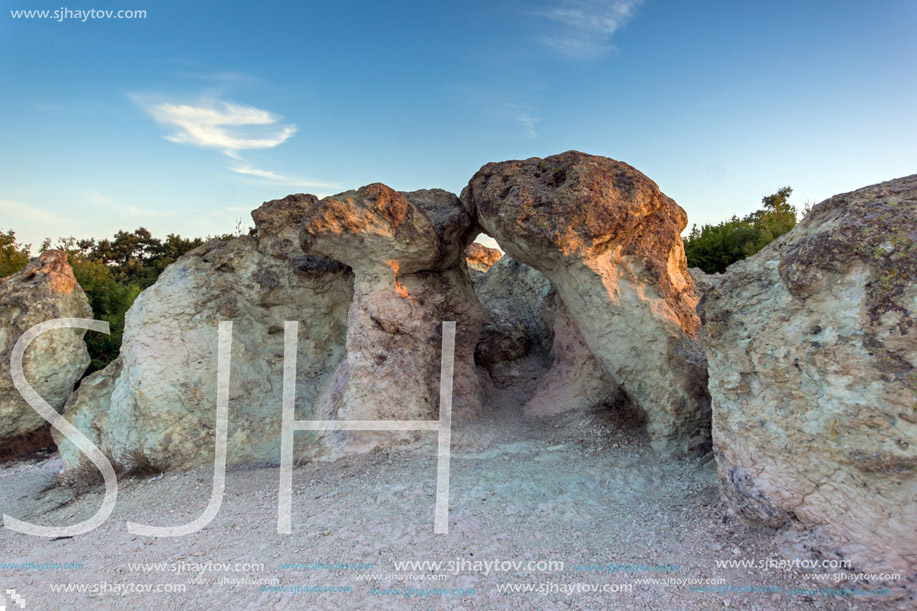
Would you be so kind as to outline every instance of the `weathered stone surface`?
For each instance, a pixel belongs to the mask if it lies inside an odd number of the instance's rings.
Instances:
[[[590,351],[579,328],[545,276],[531,267],[504,256],[489,272],[475,279],[475,289],[487,315],[475,355],[476,363],[485,369],[493,382],[500,386],[518,385],[527,376],[532,374],[532,360],[542,367],[550,368],[540,377],[531,397],[522,408],[525,417],[547,417],[574,410],[586,409],[615,401],[620,392]]]
[[[278,464],[281,416],[284,321],[299,321],[296,418],[305,420],[313,416],[313,404],[343,360],[347,311],[352,299],[353,274],[343,265],[302,251],[297,241],[304,213],[316,200],[311,196],[292,196],[268,203],[253,213],[259,234],[226,241],[214,240],[186,254],[163,272],[156,284],[143,292],[127,313],[121,356],[106,369],[87,378],[67,404],[64,415],[126,469],[141,463],[175,469],[213,462],[216,405],[218,322],[233,321],[227,459],[229,464]],[[56,437],[64,462],[64,476],[77,470],[85,459],[66,439]],[[309,455],[317,437],[313,433],[299,434],[293,449],[298,456]]]
[[[528,370],[528,363],[523,362],[530,357],[535,359],[544,367],[549,366],[553,359],[552,346],[554,317],[557,304],[556,294],[550,283],[540,272],[505,255],[484,274],[475,277],[475,291],[486,312],[485,321],[475,353],[475,363],[486,370],[494,382],[499,385],[510,384]]]
[[[496,263],[502,258],[503,254],[500,250],[488,247],[476,242],[472,242],[465,251],[465,256],[466,262],[469,268],[478,272],[485,273]]]
[[[474,237],[474,212],[453,194],[440,190],[424,190],[401,194],[381,184],[374,184],[326,198],[311,208],[303,226],[302,247],[350,266],[355,273],[354,298],[348,316],[346,366],[340,370],[336,388],[318,408],[324,418],[347,420],[426,420],[438,418],[442,321],[457,321],[453,409],[457,415],[473,417],[480,408],[481,391],[474,369],[473,353],[484,318],[462,255]],[[416,437],[415,433],[361,433],[339,434],[340,443],[349,450],[366,449],[379,443]]]
[[[318,202],[318,198],[310,194],[294,194],[283,199],[266,202],[251,213],[258,232],[258,249],[261,253],[282,259],[302,254],[299,237],[302,227],[302,221],[310,208]]]
[[[123,355],[119,356],[105,368],[90,375],[83,379],[79,387],[69,398],[63,412],[68,421],[72,424],[96,446],[104,449],[113,459],[116,452],[124,459],[132,458],[133,446],[121,448],[120,444],[111,438],[112,432],[107,424],[112,405],[112,394],[123,367]],[[54,429],[51,434],[57,446],[64,465],[61,476],[64,481],[77,480],[85,476],[83,469],[94,470],[95,468],[87,458],[81,454],[78,448]],[[167,463],[157,462],[165,467]]]
[[[528,417],[543,417],[555,415],[569,411],[589,409],[601,404],[612,404],[621,391],[591,352],[577,324],[571,317],[565,305],[561,301],[557,305],[553,333],[553,361],[549,370],[539,381],[532,396],[523,407],[523,414]]]
[[[708,274],[699,268],[688,268],[688,272],[692,279],[695,293],[699,299],[702,299],[704,294],[715,284],[722,275],[718,273]]]
[[[703,448],[708,439],[709,407],[704,356],[693,337],[699,327],[692,281],[687,272],[680,232],[688,222],[684,211],[643,174],[621,162],[571,151],[549,158],[486,164],[471,180],[461,195],[464,202],[478,210],[478,222],[512,257],[541,271],[552,283],[603,369],[647,415],[647,428],[655,447],[669,451],[693,451]]]
[[[704,321],[701,339],[707,350],[714,415],[713,436],[722,488],[738,515],[773,527],[804,528],[821,553],[848,558],[859,570],[900,572],[902,581],[888,585],[914,590],[917,555],[917,304],[917,175],[835,196],[816,206],[796,228],[752,257],[731,266],[705,296],[699,308]]]
[[[48,250],[32,260],[19,272],[0,281],[0,447],[45,425],[45,420],[26,403],[13,384],[10,367],[11,352],[21,335],[37,324],[58,318],[93,318],[87,298],[78,284],[68,263],[66,254],[58,250]],[[25,351],[23,365],[26,379],[40,396],[54,409],[60,410],[77,382],[90,363],[90,358],[83,340],[85,329],[56,329],[38,336]]]

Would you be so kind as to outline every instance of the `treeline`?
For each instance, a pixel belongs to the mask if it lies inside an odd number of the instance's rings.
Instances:
[[[793,190],[788,186],[780,189],[774,194],[766,196],[762,199],[763,208],[741,218],[735,215],[730,219],[715,225],[704,225],[699,229],[695,224],[684,243],[688,266],[699,268],[708,273],[724,272],[726,267],[737,261],[753,255],[775,239],[794,228],[797,221],[797,209],[787,202]]]
[[[112,239],[89,239],[61,238],[54,246],[48,238],[41,244],[40,252],[53,248],[66,252],[75,277],[87,296],[95,318],[109,322],[111,334],[87,333],[85,339],[92,362],[86,374],[103,368],[119,355],[123,331],[125,314],[141,291],[153,284],[165,268],[185,253],[205,242],[202,238],[187,239],[175,234],[169,234],[164,241],[154,237],[142,227],[132,232],[119,231]],[[5,277],[18,271],[29,261],[31,245],[17,243],[14,231],[0,232],[0,277]],[[222,239],[231,239],[235,234],[217,236]]]

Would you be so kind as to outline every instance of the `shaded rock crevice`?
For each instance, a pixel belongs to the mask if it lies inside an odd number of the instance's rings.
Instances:
[[[478,223],[513,258],[542,272],[551,282],[605,373],[646,413],[648,430],[655,447],[661,451],[692,454],[703,452],[709,443],[710,408],[703,351],[693,339],[699,327],[693,283],[687,272],[680,232],[687,224],[685,212],[661,192],[654,183],[632,167],[613,160],[572,151],[551,157],[486,164],[470,181],[461,198],[478,210]]]

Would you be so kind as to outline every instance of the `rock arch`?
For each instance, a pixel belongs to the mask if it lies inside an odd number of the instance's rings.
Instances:
[[[634,167],[606,158],[570,152],[548,158],[485,164],[460,196],[438,189],[402,193],[378,183],[324,198],[300,194],[265,204],[253,213],[258,235],[208,243],[182,257],[137,299],[127,316],[121,358],[86,380],[65,404],[64,415],[127,468],[136,461],[178,468],[211,463],[212,446],[205,442],[213,416],[212,385],[216,378],[215,322],[239,318],[230,391],[229,464],[275,464],[279,446],[283,322],[301,320],[297,419],[421,420],[437,418],[441,322],[457,321],[454,390],[456,416],[477,416],[483,397],[473,358],[485,317],[462,253],[482,230],[497,239],[510,256],[547,276],[560,301],[552,325],[569,340],[554,350],[582,375],[572,383],[567,375],[545,376],[539,400],[583,407],[621,393],[645,415],[648,432],[656,448],[678,454],[708,447],[710,402],[706,387],[706,360],[694,338],[699,326],[692,280],[688,277],[680,233],[687,223],[685,212]],[[337,455],[406,440],[390,433],[318,434],[296,447],[298,458]],[[64,441],[60,446],[66,472],[80,473],[81,455]],[[552,411],[529,409],[530,416]]]
[[[629,165],[610,159],[572,151],[551,157],[485,164],[462,191],[462,203],[476,211],[478,225],[515,259],[538,270],[549,279],[604,371],[647,416],[647,428],[655,448],[669,452],[694,452],[708,447],[710,410],[705,357],[695,339],[700,323],[695,310],[697,301],[687,267],[680,233],[688,223],[686,213],[647,177]]]

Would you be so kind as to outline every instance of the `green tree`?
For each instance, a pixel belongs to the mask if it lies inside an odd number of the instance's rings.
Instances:
[[[201,238],[187,239],[175,234],[169,234],[164,242],[152,236],[147,229],[140,227],[132,232],[118,231],[112,239],[69,240],[70,246],[84,256],[107,265],[111,270],[116,280],[122,284],[135,285],[143,289],[151,286],[166,267],[188,251],[204,243]]]
[[[124,329],[124,316],[141,289],[135,284],[121,282],[116,278],[112,268],[103,261],[95,257],[94,248],[95,240],[80,240],[71,237],[59,239],[55,248],[66,252],[68,260],[77,281],[87,297],[95,319],[103,320],[109,323],[110,335],[88,332],[84,337],[91,360],[91,363],[84,376],[103,368],[118,356]],[[50,249],[50,242],[46,241],[42,246],[42,250]]]
[[[87,333],[85,339],[91,359],[91,364],[85,375],[103,368],[117,357],[120,351],[126,313],[141,290],[138,286],[131,284],[120,284],[114,277],[110,269],[100,262],[86,259],[73,259],[69,257],[75,276],[90,302],[94,318],[108,322],[111,334]]]
[[[4,232],[0,229],[0,278],[14,274],[24,267],[29,260],[30,256],[30,245],[18,243],[15,237],[15,233],[12,229]]]
[[[762,198],[763,208],[748,215],[742,219],[735,215],[730,219],[715,225],[705,225],[699,229],[695,224],[685,241],[685,251],[689,267],[698,267],[708,273],[722,272],[731,264],[754,254],[771,242],[795,227],[797,214],[795,208],[787,202],[793,190],[787,186],[780,189],[775,193]]]
[[[175,234],[169,234],[164,241],[154,238],[146,228],[141,227],[131,232],[119,231],[110,239],[93,239],[59,238],[54,248],[65,251],[76,279],[87,296],[95,318],[109,322],[111,334],[87,333],[85,339],[92,362],[85,375],[103,368],[118,356],[123,335],[125,314],[141,291],[155,283],[161,273],[173,262],[190,250],[204,243],[202,238],[187,239]],[[23,267],[30,259],[30,246],[18,243],[12,230],[6,232],[0,231],[0,277],[11,275]],[[53,247],[51,239],[45,239],[40,248],[41,253]],[[227,234],[220,239],[233,239],[235,235]]]

